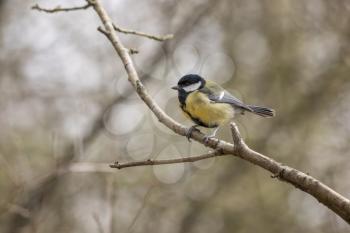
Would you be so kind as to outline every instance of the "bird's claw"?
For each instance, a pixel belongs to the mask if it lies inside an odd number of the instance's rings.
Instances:
[[[215,136],[211,135],[207,136],[205,136],[204,139],[204,143],[207,144],[208,144],[209,140],[215,138]]]
[[[191,141],[191,139],[190,138],[194,130],[195,131],[200,131],[197,129],[198,125],[194,125],[192,126],[188,129],[188,130],[186,134],[186,138],[187,138],[190,143]]]

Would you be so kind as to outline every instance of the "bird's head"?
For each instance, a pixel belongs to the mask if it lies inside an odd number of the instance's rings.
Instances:
[[[195,91],[204,87],[205,85],[205,81],[201,76],[194,74],[189,74],[184,76],[178,81],[178,82],[177,86],[172,87],[172,89],[177,90],[183,92],[189,93]]]

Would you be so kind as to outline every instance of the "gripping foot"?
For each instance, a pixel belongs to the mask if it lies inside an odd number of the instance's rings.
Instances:
[[[209,140],[213,138],[215,138],[215,136],[213,135],[207,135],[209,136],[205,136],[204,139],[204,143],[207,144],[208,144]]]
[[[204,140],[205,144],[208,144],[209,140],[213,138],[215,138],[215,136],[219,128],[218,126],[210,135],[205,136]]]
[[[191,141],[191,139],[190,138],[194,130],[195,131],[200,131],[196,128],[200,126],[198,125],[194,125],[192,126],[188,129],[188,130],[186,134],[186,137],[190,143]]]

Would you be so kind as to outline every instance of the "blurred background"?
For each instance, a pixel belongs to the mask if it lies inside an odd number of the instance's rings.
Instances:
[[[271,178],[266,171],[234,157],[223,157],[187,164],[127,168],[122,170],[112,169],[107,165],[117,160],[122,162],[154,158],[163,159],[207,153],[208,149],[194,142],[188,143],[186,138],[176,135],[160,124],[130,88],[123,66],[107,39],[95,29],[101,24],[93,9],[64,13],[48,14],[30,10],[31,5],[38,3],[43,7],[68,6],[80,6],[86,3],[82,0],[38,1],[0,0],[0,232],[88,232],[110,233],[117,232],[211,232],[284,232],[335,233],[350,232],[346,223],[313,198],[290,185]],[[120,35],[125,45],[141,52],[132,56],[143,81],[160,106],[175,119],[189,126],[190,122],[183,117],[179,109],[176,93],[170,89],[184,73],[197,73],[220,84],[245,102],[274,108],[278,115],[273,119],[264,119],[248,114],[236,120],[248,146],[279,161],[310,174],[345,196],[350,197],[350,163],[349,158],[350,120],[350,45],[350,2],[346,0],[329,1],[325,0],[221,0],[144,0],[103,0],[104,5],[117,25],[158,35],[174,33],[175,38],[164,43],[129,35]],[[227,126],[218,133],[219,138],[231,141]]]

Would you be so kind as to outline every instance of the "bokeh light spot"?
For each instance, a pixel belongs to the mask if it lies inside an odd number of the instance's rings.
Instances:
[[[168,184],[172,184],[178,182],[182,177],[184,173],[185,169],[185,165],[183,163],[179,163],[177,164],[162,165],[154,166],[153,168],[153,172],[156,177],[160,182]],[[165,148],[165,149],[161,151],[157,159],[171,159],[180,158],[180,154],[179,152],[174,145],[170,145]]]

